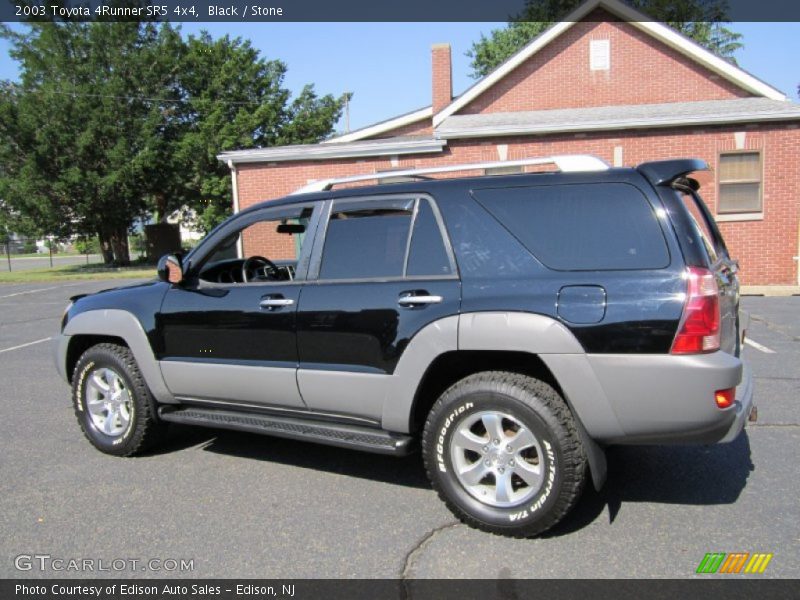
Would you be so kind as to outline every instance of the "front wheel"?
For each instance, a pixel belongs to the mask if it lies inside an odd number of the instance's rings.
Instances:
[[[502,372],[483,372],[469,376],[450,387],[435,403],[427,419],[423,436],[423,452],[427,471],[433,486],[452,512],[467,524],[489,532],[516,537],[529,537],[544,532],[561,520],[577,501],[586,478],[586,457],[570,410],[559,394],[546,383],[521,374]]]
[[[153,446],[164,434],[166,427],[153,413],[154,402],[131,351],[126,347],[113,344],[99,344],[88,349],[78,360],[73,377],[73,405],[78,422],[87,439],[98,449],[105,453],[120,456],[130,456],[141,453]]]

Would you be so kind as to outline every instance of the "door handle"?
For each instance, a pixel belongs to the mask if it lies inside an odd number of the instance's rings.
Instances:
[[[295,300],[287,298],[268,297],[260,300],[260,307],[270,309],[270,310],[284,307],[293,305]]]
[[[410,307],[422,305],[437,304],[443,302],[443,297],[438,295],[419,295],[407,294],[401,296],[398,300],[398,305],[406,307]]]

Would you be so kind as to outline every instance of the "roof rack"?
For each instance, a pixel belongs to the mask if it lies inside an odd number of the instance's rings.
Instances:
[[[498,161],[429,167],[417,169],[397,170],[337,178],[323,179],[311,182],[291,194],[295,194],[328,191],[335,185],[362,181],[377,180],[400,177],[417,177],[430,174],[508,167],[537,165],[554,164],[560,172],[578,172],[603,171],[608,169],[609,165],[598,157],[591,155],[553,155],[555,156],[505,161]]]

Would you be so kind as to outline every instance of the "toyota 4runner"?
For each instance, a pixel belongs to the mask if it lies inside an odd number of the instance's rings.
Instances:
[[[512,536],[532,536],[551,528],[574,506],[588,476],[599,489],[606,475],[604,446],[615,444],[709,444],[736,439],[753,410],[751,378],[739,355],[746,323],[739,315],[737,269],[690,173],[708,167],[699,159],[649,162],[634,168],[611,168],[590,155],[557,157],[391,172],[401,183],[332,189],[336,185],[378,178],[375,174],[316,182],[287,197],[263,203],[231,216],[184,257],[169,255],[160,261],[157,281],[75,297],[65,312],[55,349],[58,372],[71,384],[76,418],[89,441],[102,452],[126,457],[150,449],[171,422],[253,432],[401,456],[420,446],[431,483],[447,506],[464,522],[484,530]],[[424,175],[503,166],[535,166],[555,164],[548,172],[433,180]]]

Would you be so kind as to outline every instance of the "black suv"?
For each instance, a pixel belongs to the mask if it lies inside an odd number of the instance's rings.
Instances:
[[[568,156],[500,163],[504,165],[556,164],[556,172],[430,180],[420,176],[485,166],[467,165],[395,173],[413,181],[331,190],[337,184],[377,177],[370,175],[312,184],[314,189],[258,205],[231,216],[185,257],[163,257],[157,281],[74,298],[64,316],[56,347],[57,370],[71,383],[77,420],[89,441],[101,451],[124,457],[143,452],[159,439],[169,422],[248,431],[396,455],[408,453],[420,443],[431,484],[459,519],[483,530],[514,536],[533,536],[556,524],[576,502],[588,475],[599,488],[607,472],[603,447],[610,444],[713,443],[734,440],[753,410],[751,379],[739,356],[745,323],[739,319],[737,269],[689,173],[708,167],[700,160],[651,161],[636,168],[609,168],[593,157]]]

